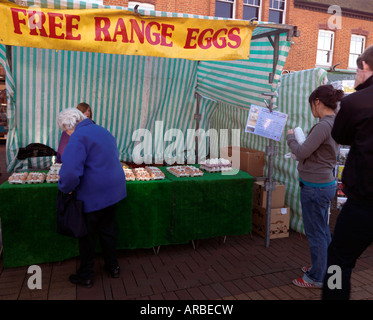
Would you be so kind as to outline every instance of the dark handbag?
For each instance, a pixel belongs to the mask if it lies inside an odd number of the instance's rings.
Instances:
[[[58,190],[57,201],[56,200],[57,212],[57,233],[75,238],[79,238],[88,234],[87,229],[83,213],[83,202],[76,199],[76,194],[74,190],[71,194],[66,194]]]

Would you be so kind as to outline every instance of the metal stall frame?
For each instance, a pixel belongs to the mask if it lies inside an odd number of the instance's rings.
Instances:
[[[273,83],[274,78],[279,58],[279,46],[280,34],[287,33],[287,41],[290,41],[294,37],[299,37],[300,33],[296,26],[284,24],[267,23],[269,24],[260,24],[256,27],[267,28],[268,31],[261,34],[252,36],[251,40],[267,37],[273,48],[273,67],[272,71],[269,75],[268,83]],[[276,187],[273,178],[273,165],[274,159],[277,155],[278,149],[273,140],[269,138],[269,143],[266,149],[267,162],[268,166],[267,175],[265,179],[265,191],[267,191],[266,216],[265,229],[265,245],[268,249],[270,245],[270,229],[271,213],[272,193]],[[274,92],[263,92],[262,94],[269,97],[269,101],[264,100],[265,103],[270,112],[277,108],[273,102],[274,98],[278,95],[276,91]],[[201,118],[200,109],[200,99],[201,97],[199,93],[195,93],[196,101],[196,111],[194,115],[196,129],[198,129]],[[196,135],[195,140],[195,155],[196,163],[198,163],[198,138]]]

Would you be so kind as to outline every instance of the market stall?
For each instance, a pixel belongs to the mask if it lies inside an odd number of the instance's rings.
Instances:
[[[17,157],[18,150],[32,143],[41,143],[56,150],[61,133],[56,124],[56,115],[64,108],[74,106],[83,100],[93,107],[93,118],[96,123],[106,128],[117,138],[121,161],[134,161],[134,151],[139,143],[143,143],[143,159],[162,161],[174,158],[175,151],[187,154],[188,162],[198,159],[200,147],[195,155],[195,135],[186,135],[189,129],[210,129],[241,128],[240,112],[247,112],[253,103],[264,106],[263,92],[275,92],[289,50],[292,37],[297,34],[294,26],[261,23],[143,10],[138,13],[128,12],[125,8],[105,6],[85,2],[59,1],[34,2],[26,1],[22,5],[39,7],[31,9],[17,7],[15,16],[21,33],[28,36],[27,42],[20,41],[19,35],[2,34],[5,44],[0,44],[0,62],[6,70],[9,132],[7,142],[7,172],[48,169],[54,161],[54,157],[32,157],[24,160]],[[92,34],[91,40],[97,38],[99,46],[89,41],[82,46],[73,47],[72,43],[79,38],[77,31],[77,19],[68,23],[71,33],[65,33],[75,39],[46,39],[40,36],[42,25],[25,32],[27,25],[22,22],[28,14],[32,17],[37,16],[29,10],[34,10],[48,17],[60,9],[63,17],[80,16],[90,26],[97,14],[102,24],[98,24],[101,38]],[[119,22],[122,17],[130,20],[137,42],[142,40],[141,25],[145,28],[153,18],[152,27],[162,25],[166,41],[162,43],[165,47],[159,51],[137,44],[137,49],[115,48],[115,41],[102,42],[103,38],[110,41],[120,30],[124,41],[125,33]],[[178,23],[182,30],[194,30],[196,25],[214,32],[228,28],[223,38],[216,38],[213,46],[209,40],[198,42],[197,35],[189,33],[187,49],[170,48],[170,23]],[[193,181],[189,185],[172,180],[174,203],[185,211],[183,188],[203,191],[213,183],[206,181],[204,186]],[[265,151],[267,140],[257,136],[241,134],[240,146]],[[220,211],[227,212],[226,207],[211,204],[204,216],[217,217]],[[214,125],[225,111],[233,108],[235,116],[221,119],[229,122],[228,127]],[[184,241],[201,237],[196,226],[192,234],[178,236],[174,241]],[[234,41],[237,37],[237,31],[228,32],[229,28],[238,28],[242,34],[242,47],[235,49]],[[227,137],[220,135],[219,147],[231,144],[231,131]],[[110,30],[105,27],[112,14],[117,23]],[[151,37],[146,38],[150,44],[161,40],[153,32]],[[243,194],[247,201],[242,205],[247,207],[251,201],[251,192]],[[10,2],[2,0],[0,5],[2,15]],[[197,42],[199,46],[198,54],[190,50]],[[150,139],[144,139],[143,131],[149,133]],[[9,21],[9,32],[16,30]],[[210,232],[209,237],[222,233]],[[43,198],[52,204],[54,199]],[[10,211],[11,202],[5,205]],[[7,244],[4,240],[4,257]],[[246,233],[251,226],[244,226]],[[179,33],[175,32],[176,38],[181,38]],[[217,48],[225,43],[225,49]],[[130,210],[137,211],[135,204]],[[158,239],[154,244],[163,244]],[[5,185],[0,190],[7,190]],[[91,21],[86,20],[90,15]]]
[[[218,173],[204,172],[203,176],[193,177],[177,177],[168,172],[165,167],[160,167],[165,176],[163,180],[127,181],[127,198],[118,203],[116,218],[117,249],[151,248],[171,244],[181,244],[196,240],[220,236],[247,234],[251,231],[251,200],[247,195],[251,195],[254,178],[242,171],[235,175],[222,175]],[[0,186],[0,197],[6,201],[0,203],[4,247],[3,258],[5,267],[13,267],[64,260],[78,255],[77,240],[56,233],[56,224],[55,207],[57,191],[57,183],[10,184],[6,182]]]

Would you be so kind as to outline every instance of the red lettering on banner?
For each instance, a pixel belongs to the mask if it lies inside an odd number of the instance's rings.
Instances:
[[[26,27],[26,19],[20,19],[19,14],[20,13],[22,13],[26,18],[27,14],[26,10],[23,9],[11,8],[13,23],[14,29],[14,33],[18,34],[22,34],[20,27],[20,24],[24,24]]]
[[[154,41],[151,36],[152,36],[151,29],[153,25],[156,26],[157,30],[160,31],[161,27],[161,26],[159,23],[155,22],[150,22],[146,27],[145,31],[145,35],[148,42],[152,45],[157,45],[159,44],[161,40],[159,39],[161,38],[160,33],[154,32],[153,35],[155,37]]]
[[[227,29],[220,29],[216,31],[213,37],[213,40],[212,40],[215,47],[219,49],[227,47],[226,46],[226,38],[224,36],[220,37],[219,38],[220,33],[224,32],[224,35],[226,35],[228,31]],[[218,41],[219,39],[221,42],[220,44]]]
[[[49,12],[48,14],[49,18],[49,33],[50,31],[49,37],[51,38],[60,39],[64,39],[64,33],[62,33],[59,35],[57,35],[56,30],[56,28],[58,28],[62,29],[62,23],[56,23],[56,19],[61,19],[61,21],[63,20],[63,16],[62,14]]]
[[[48,37],[53,39],[70,40],[81,40],[81,35],[79,34],[73,37],[73,29],[79,30],[78,23],[74,23],[74,18],[78,22],[80,21],[80,16],[50,12],[45,13],[40,11],[27,10],[15,8],[11,8],[14,29],[14,33],[22,35],[21,27],[22,23],[28,30],[31,36],[39,36]],[[49,35],[44,26],[48,22],[49,30]],[[19,16],[22,14],[26,17],[24,19]],[[65,26],[63,23],[65,18],[66,20]],[[62,32],[65,27],[66,33]]]
[[[229,43],[228,44],[229,47],[234,49],[239,47],[241,44],[241,38],[240,36],[233,33],[235,31],[237,31],[238,34],[240,34],[240,32],[239,28],[233,28],[228,31],[228,39],[234,42],[236,42],[236,45],[231,45],[233,44]]]
[[[241,45],[240,28],[225,29],[221,29],[214,31],[213,29],[209,29],[199,30],[201,29],[188,28],[184,49],[196,49],[198,45],[198,47],[202,49],[208,49],[213,46],[218,49],[222,49],[228,46],[233,49],[237,48]]]
[[[212,43],[212,37],[214,30],[212,29],[204,29],[200,34],[198,38],[198,46],[202,49],[208,49],[212,46],[211,41]],[[204,37],[208,34],[206,33],[210,33],[210,36],[206,37]],[[206,40],[206,44],[204,44],[204,40]]]
[[[81,40],[81,35],[73,36],[73,30],[71,29],[75,29],[78,30],[78,24],[73,24],[73,20],[75,19],[78,23],[80,20],[80,16],[74,15],[66,14],[66,39],[69,40]]]
[[[148,22],[143,20],[139,22],[134,19],[129,19],[129,25],[126,26],[125,22],[122,18],[118,18],[112,38],[110,33],[111,21],[108,17],[94,17],[95,21],[95,41],[107,41],[118,42],[117,37],[122,35],[122,43],[133,43],[138,42],[144,45],[145,41],[151,45],[157,45],[170,47],[174,46],[171,40],[172,36],[172,32],[175,28],[175,25],[163,24],[153,21]]]
[[[186,41],[184,47],[186,49],[195,49],[197,45],[196,44],[192,45],[191,44],[192,40],[196,40],[197,39],[197,35],[194,35],[194,33],[199,33],[199,29],[189,28],[188,27],[188,32],[186,37]]]
[[[110,19],[105,17],[94,17],[95,21],[95,41],[103,41],[101,40],[108,41],[112,41],[111,37],[110,36],[109,30],[108,30],[110,26]],[[101,24],[101,21],[104,21],[104,25],[102,28]],[[104,39],[101,38],[101,33],[103,33],[104,37]]]
[[[33,11],[32,12],[28,12],[28,19],[30,27],[30,35],[38,35],[45,37],[48,37],[48,35],[44,27],[44,24],[46,20],[46,17],[44,13],[43,12],[39,12]],[[38,21],[36,21],[36,16],[38,16]],[[37,32],[37,30],[39,30],[39,35]]]
[[[171,38],[172,37],[172,33],[168,32],[168,29],[172,29],[170,30],[174,31],[175,27],[174,25],[164,24],[162,24],[161,39],[161,45],[164,46],[171,47],[173,46],[173,42],[167,43],[167,37]]]
[[[116,39],[117,35],[121,35],[122,37],[122,42],[128,43],[128,38],[127,33],[124,22],[122,18],[119,18],[116,26],[113,38],[113,40],[111,41],[115,42],[118,40]]]
[[[145,21],[141,21],[142,26],[142,30],[141,31],[139,25],[136,20],[132,19],[130,19],[131,27],[131,38],[130,42],[133,43],[135,42],[133,37],[134,35],[133,31],[135,31],[136,34],[140,42],[140,43],[144,43],[144,29]]]

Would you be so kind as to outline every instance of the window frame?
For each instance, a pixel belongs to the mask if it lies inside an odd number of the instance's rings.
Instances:
[[[259,0],[259,6],[250,4],[248,4],[244,2],[246,0],[243,0],[243,13],[244,11],[245,6],[248,7],[250,7],[259,8],[258,13],[257,21],[261,21],[262,12],[262,8],[263,0]]]
[[[366,36],[361,35],[357,34],[351,34],[350,43],[348,65],[348,69],[355,70],[357,70],[356,61],[357,57],[363,53],[365,49],[366,45]],[[353,37],[355,37],[363,39],[363,45],[362,50],[360,54],[354,53],[351,52],[352,40]],[[355,55],[356,57],[354,66],[352,66],[350,65],[350,61],[351,55]]]
[[[215,0],[215,15],[216,13],[216,5],[218,2],[222,2],[232,4],[233,8],[232,6],[232,17],[228,19],[235,19],[236,17],[236,0]]]
[[[335,32],[330,30],[320,29],[319,28],[318,34],[318,38],[316,50],[316,66],[327,67],[331,67],[333,64],[334,49],[335,41]],[[319,42],[320,32],[322,32],[333,35],[332,36],[332,41],[331,48],[330,53],[331,51],[330,58],[330,62],[326,63],[317,61],[317,54],[319,51],[329,51],[324,49],[319,49]]]
[[[287,4],[287,0],[276,0],[279,1],[283,1],[284,5],[284,9],[283,10],[276,8],[271,8],[271,0],[269,2],[269,13],[272,9],[272,11],[278,11],[283,13],[282,18],[282,22],[279,22],[279,24],[285,24],[286,20],[286,14]],[[269,22],[271,22],[270,20]],[[268,19],[269,21],[269,18]]]

